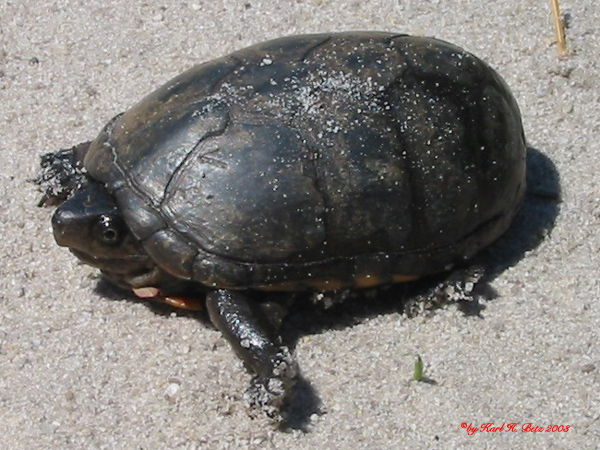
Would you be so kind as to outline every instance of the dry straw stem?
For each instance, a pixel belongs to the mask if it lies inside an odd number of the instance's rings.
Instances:
[[[559,56],[562,57],[566,54],[566,41],[564,28],[564,24],[560,13],[559,0],[551,0],[551,2],[555,27],[557,40],[557,45]]]

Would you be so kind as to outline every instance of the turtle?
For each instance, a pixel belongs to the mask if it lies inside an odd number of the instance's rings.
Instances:
[[[111,119],[94,140],[43,157],[43,181],[48,187],[42,203],[59,204],[51,220],[55,240],[85,263],[100,269],[105,279],[144,298],[166,301],[180,307],[202,307],[255,377],[245,399],[272,417],[280,417],[298,377],[298,365],[280,336],[280,326],[287,309],[287,300],[297,293],[333,294],[409,281],[461,267],[506,232],[524,199],[526,143],[518,105],[502,77],[482,60],[459,47],[439,39],[386,32],[364,31],[289,36],[261,43],[193,67],[164,84],[125,112]]]

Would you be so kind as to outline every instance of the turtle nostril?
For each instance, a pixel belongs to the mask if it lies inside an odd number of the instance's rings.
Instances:
[[[69,223],[71,223],[70,219],[71,213],[59,207],[54,213],[51,220],[52,225],[53,233],[55,240],[59,246],[69,246],[69,237],[70,233],[68,233]]]
[[[66,245],[64,241],[64,219],[62,216],[60,209],[57,209],[53,215],[51,220],[54,238],[58,245],[62,246]]]
[[[55,229],[62,226],[63,219],[62,216],[60,208],[54,212],[51,221],[53,229]]]

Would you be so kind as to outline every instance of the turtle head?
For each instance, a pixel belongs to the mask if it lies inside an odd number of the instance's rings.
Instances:
[[[83,189],[75,194],[58,208],[53,215],[52,222],[54,236],[58,245],[66,247],[82,261],[101,270],[104,276],[114,283],[127,289],[153,285],[163,273],[146,253],[140,241],[131,233],[124,220],[115,200],[101,183],[92,182]]]

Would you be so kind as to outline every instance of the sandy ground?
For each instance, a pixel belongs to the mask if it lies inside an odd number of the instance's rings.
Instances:
[[[0,445],[2,449],[401,449],[513,448],[600,449],[599,246],[600,89],[597,0],[562,1],[562,8],[569,16],[567,35],[570,54],[566,60],[557,59],[549,3],[541,0],[457,1],[366,1],[277,0],[150,2],[134,0],[85,1],[16,0],[0,2],[0,222],[2,263],[0,269]],[[108,290],[96,290],[97,275],[54,244],[50,228],[51,209],[36,208],[39,192],[25,181],[37,171],[38,155],[93,138],[107,120],[162,83],[193,64],[266,39],[290,34],[353,29],[375,29],[434,36],[457,43],[485,59],[505,77],[520,105],[530,146],[532,191],[511,235],[493,251],[503,269],[489,283],[498,294],[475,314],[465,314],[453,306],[427,317],[407,318],[387,306],[362,307],[355,320],[327,318],[328,325],[297,333],[296,354],[305,376],[295,426],[284,432],[272,429],[265,420],[249,418],[239,399],[250,379],[219,334],[191,316],[153,309]],[[421,354],[430,383],[411,382],[415,354]],[[490,423],[506,424],[503,431],[469,433],[462,425]],[[544,431],[555,424],[569,428],[567,432]],[[521,431],[528,422],[545,432]],[[509,423],[518,423],[514,432],[507,432]]]

